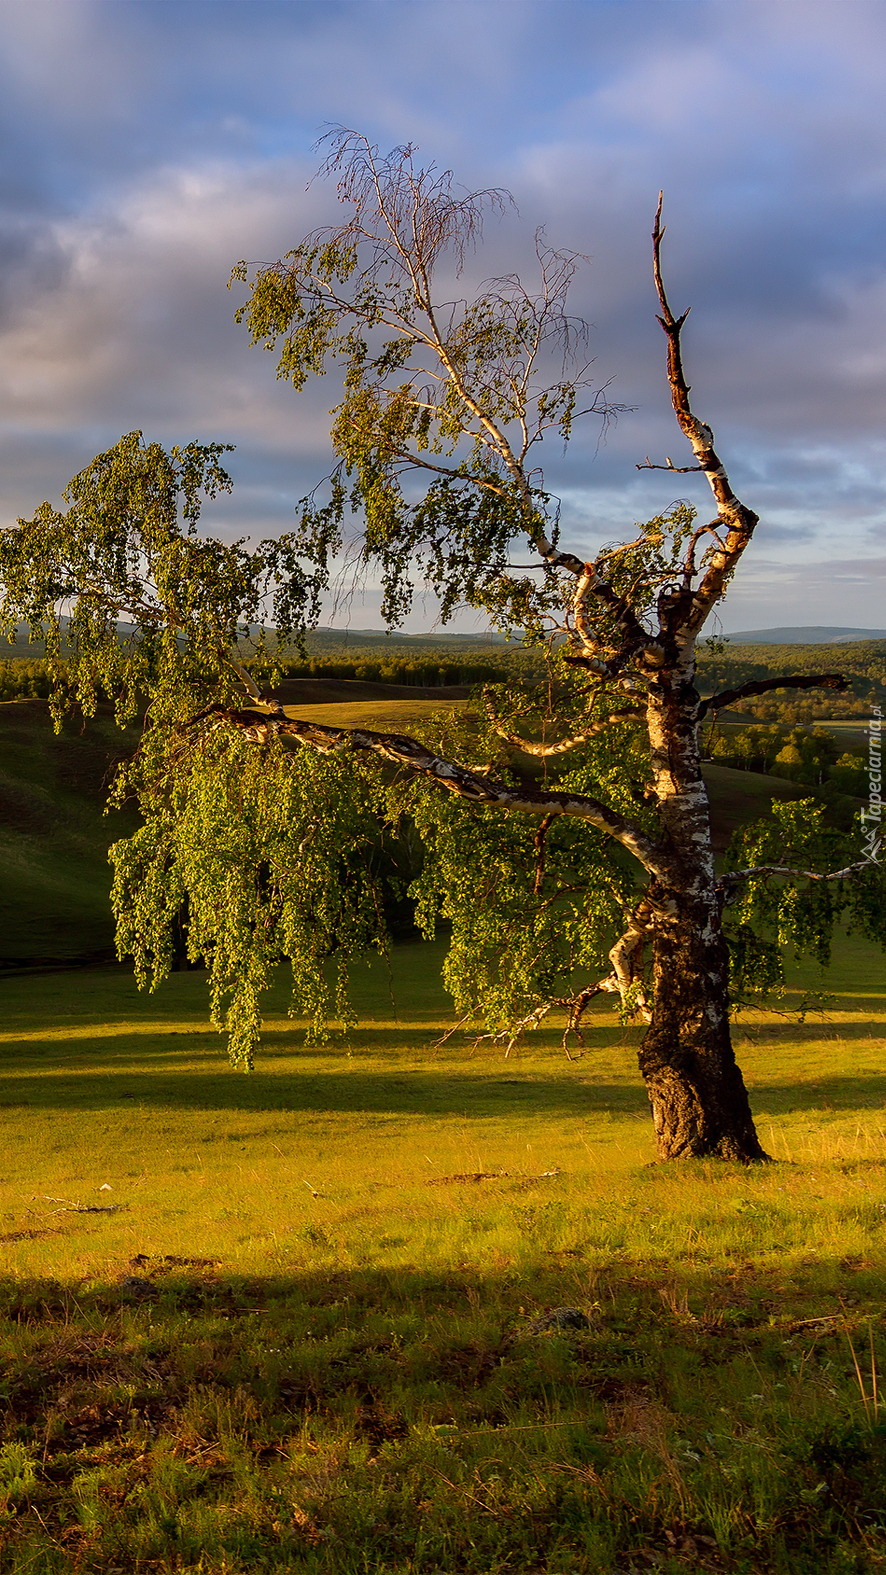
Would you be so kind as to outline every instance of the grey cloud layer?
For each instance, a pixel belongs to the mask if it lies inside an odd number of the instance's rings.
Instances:
[[[740,0],[500,0],[328,0],[315,4],[82,0],[0,0],[0,128],[6,153],[0,177],[0,429],[4,458],[0,513],[7,519],[58,493],[72,472],[133,425],[168,440],[196,436],[235,441],[236,498],[220,512],[226,530],[286,528],[295,499],[326,470],[325,416],[336,395],[331,380],[297,399],[231,321],[236,300],[224,287],[236,258],[270,259],[335,210],[332,192],[306,183],[316,162],[309,148],[323,122],[347,120],[388,144],[413,138],[468,185],[503,184],[515,191],[521,216],[488,227],[486,251],[467,270],[475,278],[529,265],[534,226],[592,258],[577,282],[574,307],[594,323],[592,350],[614,397],[633,407],[598,449],[595,429],[564,458],[546,453],[547,482],[563,491],[565,528],[588,548],[671,501],[675,480],[634,470],[646,452],[679,456],[649,275],[649,230],[658,186],[666,187],[669,277],[675,306],[693,305],[686,345],[696,398],[750,503],[763,513],[760,547],[768,565],[735,587],[729,624],[745,627],[780,597],[778,621],[810,621],[803,568],[833,557],[860,562],[882,529],[886,368],[886,151],[881,106],[886,15],[878,4]],[[823,620],[882,624],[881,579],[833,572]],[[688,477],[680,490],[707,507],[697,483]]]

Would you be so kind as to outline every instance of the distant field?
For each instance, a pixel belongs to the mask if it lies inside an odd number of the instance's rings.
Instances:
[[[836,720],[815,724],[823,727],[833,734],[838,740],[845,743],[847,747],[854,746],[866,746],[870,735],[866,724],[848,721]]]
[[[421,691],[410,696],[407,690],[397,690],[397,698],[389,698],[391,686],[361,686],[355,682],[352,689],[375,688],[376,694],[365,698],[338,698],[338,691],[345,688],[344,683],[335,686],[335,698],[318,698],[310,702],[295,698],[291,701],[280,686],[286,709],[294,716],[309,704],[311,718],[331,726],[376,728],[381,731],[404,731],[416,723],[424,721],[436,712],[460,708],[465,704],[468,692],[450,688],[440,690],[439,695]],[[378,695],[384,687],[389,695]]]

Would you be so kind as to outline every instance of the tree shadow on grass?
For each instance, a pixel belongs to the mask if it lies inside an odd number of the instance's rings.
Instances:
[[[886,1073],[851,1076],[820,1076],[807,1083],[753,1083],[750,1087],[751,1108],[757,1117],[779,1115],[800,1111],[856,1111],[867,1116],[873,1113],[886,1121]]]
[[[63,1113],[104,1112],[149,1108],[196,1112],[338,1114],[430,1118],[457,1115],[470,1119],[525,1119],[534,1115],[649,1117],[648,1097],[637,1073],[635,1083],[568,1075],[494,1076],[463,1070],[424,1070],[404,1075],[348,1070],[299,1070],[238,1076],[223,1066],[209,1074],[186,1067],[176,1069],[173,1059],[164,1055],[157,1066],[150,1055],[132,1056],[131,1069],[87,1070],[41,1067],[0,1077],[0,1114],[23,1108]],[[812,1083],[753,1083],[751,1090],[752,1109],[759,1120],[797,1112],[852,1112],[886,1119],[886,1074],[819,1077]]]
[[[112,1065],[98,1068],[57,1066],[52,1070],[35,1055],[33,1068],[0,1076],[0,1108],[27,1106],[35,1110],[114,1110],[136,1105],[195,1111],[366,1113],[400,1115],[520,1118],[535,1113],[587,1114],[604,1111],[648,1116],[648,1101],[642,1085],[578,1079],[568,1074],[520,1076],[503,1068],[500,1076],[467,1069],[428,1069],[402,1074],[362,1070],[358,1060],[346,1067],[317,1070],[315,1055],[310,1068],[300,1069],[297,1063],[283,1071],[258,1071],[248,1077],[233,1074],[221,1061],[216,1071],[202,1072],[187,1066],[176,1069],[174,1055],[151,1053],[139,1047],[123,1055],[127,1064],[121,1068],[117,1054]]]
[[[145,1535],[152,1535],[152,1567],[172,1571],[210,1542],[214,1562],[233,1571],[298,1568],[347,1575],[357,1566],[430,1572],[468,1569],[632,1568],[643,1562],[700,1570],[760,1567],[782,1571],[833,1568],[832,1547],[864,1547],[866,1525],[879,1525],[886,1472],[886,1430],[862,1406],[844,1346],[849,1332],[860,1342],[868,1327],[872,1274],[831,1260],[818,1266],[816,1283],[745,1263],[719,1276],[690,1264],[616,1262],[599,1251],[562,1260],[541,1251],[519,1268],[303,1268],[245,1276],[203,1259],[135,1254],[99,1285],[0,1281],[0,1329],[12,1330],[0,1417],[0,1441],[33,1468],[39,1513],[23,1492],[9,1530],[16,1546],[45,1553],[47,1570],[70,1568],[83,1550],[91,1568],[137,1567]],[[741,1502],[748,1531],[725,1538],[725,1565],[710,1523],[712,1502],[726,1514]],[[101,1486],[85,1528],[81,1512],[91,1467]],[[823,1365],[830,1376],[809,1407],[810,1377]],[[591,1530],[607,1561],[585,1559]],[[578,1315],[565,1326],[545,1316],[558,1307]],[[798,1382],[794,1334],[800,1329],[803,1355]],[[765,1499],[756,1457],[765,1451]]]

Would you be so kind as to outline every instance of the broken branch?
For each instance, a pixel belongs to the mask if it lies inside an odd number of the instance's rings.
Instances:
[[[749,682],[734,689],[720,692],[702,701],[697,712],[699,720],[710,711],[716,712],[741,699],[783,688],[805,689],[817,687],[823,687],[845,692],[850,686],[843,674],[781,675],[777,678]]]

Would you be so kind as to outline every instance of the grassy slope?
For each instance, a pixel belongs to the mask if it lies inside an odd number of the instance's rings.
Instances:
[[[106,855],[109,842],[126,833],[132,822],[128,815],[103,816],[103,788],[112,760],[125,740],[106,713],[81,731],[70,727],[58,738],[50,730],[46,701],[22,700],[0,704],[0,967],[35,960],[63,961],[113,956],[113,926],[108,899],[110,876]]]
[[[111,879],[106,850],[112,841],[127,834],[134,823],[130,814],[103,815],[104,789],[113,759],[136,740],[119,732],[106,708],[82,730],[71,722],[58,738],[51,732],[46,701],[34,699],[0,703],[0,969],[41,962],[70,963],[114,957],[113,923],[108,897]],[[467,690],[445,691],[440,698],[406,688],[345,682],[306,683],[285,685],[286,698],[324,719],[345,725],[371,717],[379,726],[402,729],[435,710],[462,702]],[[328,702],[318,707],[318,694]]]

